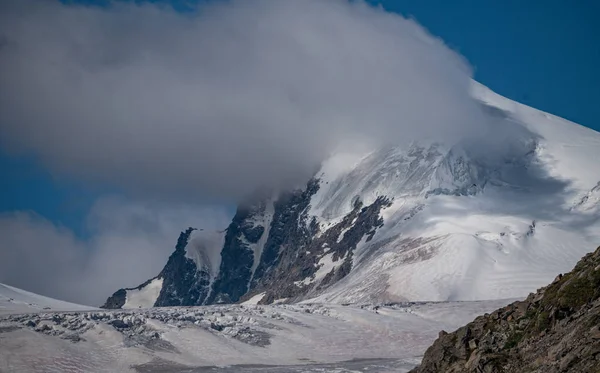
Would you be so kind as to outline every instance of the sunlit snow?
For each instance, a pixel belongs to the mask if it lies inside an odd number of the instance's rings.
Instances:
[[[503,125],[513,126],[524,134],[516,148],[504,158],[488,165],[470,155],[460,144],[415,143],[403,146],[386,148],[352,157],[345,154],[333,155],[316,175],[320,178],[320,189],[311,199],[308,216],[314,217],[326,230],[350,212],[357,198],[367,205],[381,195],[391,199],[391,206],[380,211],[384,224],[368,243],[364,238],[353,253],[351,273],[311,300],[323,302],[480,300],[522,297],[551,281],[559,273],[567,271],[585,254],[595,248],[600,240],[600,166],[600,134],[590,129],[509,100],[474,82],[473,93],[476,98],[495,109]],[[315,281],[306,279],[295,284],[302,286]]]
[[[122,308],[127,309],[145,308],[152,307],[156,301],[160,293],[162,286],[163,282],[163,278],[158,278],[154,279],[147,285],[140,289],[136,289],[126,290],[126,299],[125,303]]]

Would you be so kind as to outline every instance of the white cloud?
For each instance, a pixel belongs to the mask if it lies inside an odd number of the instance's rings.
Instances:
[[[0,144],[16,151],[35,153],[49,167],[76,177],[125,187],[130,191],[164,197],[188,199],[198,195],[236,199],[263,184],[286,185],[305,182],[319,162],[336,146],[351,139],[361,143],[400,142],[425,137],[454,137],[477,131],[481,127],[479,111],[468,95],[470,68],[465,61],[415,22],[358,1],[332,0],[238,0],[213,2],[200,8],[198,14],[180,14],[150,5],[114,5],[107,8],[64,5],[57,1],[9,0],[0,4]]]
[[[229,212],[222,208],[214,207],[195,208],[182,206],[165,206],[125,201],[119,198],[105,198],[95,204],[89,216],[90,238],[86,240],[77,239],[68,228],[58,226],[38,215],[26,211],[0,215],[0,281],[35,292],[65,300],[98,306],[110,295],[119,288],[136,286],[159,273],[174,249],[180,231],[190,226],[209,230],[226,228],[230,217]]]

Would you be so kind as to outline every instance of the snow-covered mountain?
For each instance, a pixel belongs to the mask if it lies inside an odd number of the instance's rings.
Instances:
[[[312,301],[332,303],[470,300],[513,298],[524,296],[571,268],[581,256],[598,245],[600,235],[600,133],[499,96],[475,82],[472,95],[481,102],[483,110],[502,130],[497,134],[510,138],[487,139],[485,143],[423,141],[385,147],[366,153],[336,153],[322,163],[321,170],[300,190],[258,195],[240,207],[228,228],[221,233],[189,229],[181,234],[176,249],[159,275],[136,288],[118,290],[104,305],[108,308],[141,308],[153,306],[193,305],[244,302],[267,304]],[[502,143],[502,152],[494,148]]]

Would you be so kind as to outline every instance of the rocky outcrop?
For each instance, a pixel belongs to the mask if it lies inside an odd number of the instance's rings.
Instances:
[[[352,267],[352,259],[354,250],[363,237],[368,241],[383,224],[380,214],[381,209],[390,205],[390,201],[384,197],[380,197],[373,203],[365,207],[359,199],[355,201],[353,210],[338,223],[326,229],[320,228],[315,221],[306,222],[306,217],[300,216],[300,220],[303,224],[295,224],[283,230],[285,234],[279,246],[278,254],[271,268],[256,282],[255,286],[249,296],[255,293],[266,292],[260,303],[268,304],[278,299],[285,299],[289,301],[299,300],[308,294],[315,293],[335,283],[347,275]],[[320,267],[320,262],[327,254],[336,265],[322,278],[316,281],[315,276]]]
[[[237,301],[260,282],[261,278],[270,270],[276,262],[283,239],[287,235],[293,235],[295,229],[301,229],[298,223],[300,212],[306,209],[312,195],[316,191],[310,182],[305,190],[298,190],[282,194],[273,203],[273,210],[271,219],[267,219],[263,216],[267,213],[267,204],[271,203],[268,197],[259,198],[257,202],[238,208],[237,212],[228,228],[224,246],[221,252],[221,266],[213,287],[213,293],[206,304],[221,303],[233,303]],[[263,235],[268,235],[264,243],[257,263],[255,263],[254,250],[260,249],[250,247],[257,244]],[[268,234],[266,227],[260,224],[255,224],[256,221],[269,222]]]
[[[355,199],[351,211],[337,223],[329,226],[320,226],[314,217],[308,215],[311,199],[320,188],[320,179],[310,179],[305,188],[282,193],[275,198],[267,193],[258,194],[248,201],[240,205],[225,233],[223,245],[220,249],[220,262],[218,270],[211,274],[211,268],[190,258],[187,248],[192,232],[196,229],[190,228],[180,234],[175,250],[158,276],[135,288],[118,290],[104,304],[103,308],[121,308],[126,304],[128,290],[141,290],[156,278],[162,279],[162,287],[154,306],[185,306],[233,303],[245,300],[259,293],[266,293],[260,303],[266,304],[283,299],[290,302],[323,290],[345,277],[351,270],[354,250],[363,238],[368,242],[383,224],[380,211],[392,202],[382,195],[366,207],[359,198]],[[330,261],[335,263],[328,272],[316,278],[316,274],[324,264],[320,261]]]
[[[275,269],[276,265],[281,262],[282,256],[291,243],[297,248],[304,247],[317,232],[316,222],[307,222],[306,210],[309,205],[311,198],[319,189],[319,184],[318,180],[312,179],[308,182],[306,189],[285,193],[281,195],[274,205],[275,209],[269,237],[262,252],[261,261],[256,270],[252,286],[255,288],[266,281],[260,279],[266,278],[270,278]]]
[[[127,289],[122,288],[117,291],[110,296],[101,308],[110,309],[118,309],[122,308],[125,304],[126,300],[126,293]]]
[[[600,372],[600,247],[595,252],[587,255],[576,265],[572,272],[557,277],[552,284],[528,296],[526,300],[513,303],[490,314],[486,314],[477,318],[472,322],[452,333],[441,332],[439,337],[425,353],[421,366],[411,371],[413,373],[475,372],[482,373],[516,373],[529,372],[548,373],[571,372]]]
[[[196,267],[194,261],[186,256],[186,249],[190,236],[195,229],[189,228],[180,234],[175,250],[168,259],[167,263],[159,275],[149,280],[134,288],[126,288],[120,289],[110,296],[102,307],[108,309],[117,309],[121,308],[125,305],[127,297],[127,291],[140,290],[144,288],[154,280],[160,277],[163,281],[160,293],[154,305],[155,306],[169,306],[192,305],[202,304],[208,295],[210,288],[210,276],[205,269]]]
[[[308,218],[307,211],[312,197],[319,189],[320,183],[319,179],[311,179],[304,189],[283,193],[274,201],[271,219],[261,219],[267,209],[264,199],[246,207],[240,207],[228,229],[221,255],[222,259],[219,274],[214,283],[211,295],[205,304],[232,303],[247,299],[258,293],[265,293],[260,304],[266,304],[283,299],[289,302],[299,299],[312,291],[317,291],[332,285],[348,274],[352,266],[353,251],[364,236],[368,241],[383,223],[379,214],[381,209],[389,205],[390,201],[386,197],[381,197],[367,207],[358,199],[354,203],[354,208],[338,223],[329,227],[320,227],[314,218]],[[319,267],[319,260],[329,254],[334,262],[340,262],[325,277],[316,282],[305,280],[313,278]],[[261,238],[265,240],[258,262],[254,263],[252,246],[258,243]],[[268,228],[248,222],[271,221]]]
[[[210,290],[210,275],[205,268],[198,268],[193,260],[186,256],[186,248],[194,228],[189,228],[181,233],[177,243],[176,248],[169,258],[165,266],[158,277],[163,278],[163,284],[159,295],[154,306],[173,306],[196,305],[202,304],[208,295]]]

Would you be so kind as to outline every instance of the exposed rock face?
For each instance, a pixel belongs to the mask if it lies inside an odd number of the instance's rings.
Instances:
[[[259,287],[272,277],[273,271],[282,263],[281,256],[286,245],[293,244],[295,251],[306,244],[315,232],[306,223],[306,218],[303,214],[308,206],[311,197],[318,189],[318,182],[312,179],[307,185],[306,189],[283,193],[274,202],[267,197],[249,206],[243,206],[239,208],[232,222],[228,228],[224,246],[221,255],[221,263],[219,274],[215,280],[211,297],[207,300],[207,304],[236,302],[255,288]],[[259,250],[260,255],[256,255],[255,250]],[[264,223],[269,223],[268,227],[264,227]],[[283,265],[291,265],[284,261]]]
[[[278,197],[261,195],[250,203],[240,205],[225,234],[223,246],[220,250],[220,267],[212,279],[209,267],[199,265],[185,253],[194,228],[181,233],[175,250],[158,276],[135,288],[121,289],[114,293],[104,304],[103,308],[122,308],[126,303],[127,291],[141,290],[155,279],[163,279],[163,284],[154,306],[184,306],[232,303],[247,299],[258,293],[266,293],[260,303],[270,303],[279,299],[290,301],[326,288],[346,276],[352,268],[353,251],[362,239],[370,240],[383,223],[380,213],[381,209],[390,205],[391,201],[385,197],[380,197],[366,207],[358,198],[354,201],[353,208],[339,223],[321,228],[314,218],[309,219],[307,212],[312,197],[319,189],[320,183],[319,179],[311,179],[304,189],[281,193]],[[333,265],[316,279],[317,272],[327,263],[321,262],[325,256]]]
[[[120,289],[113,294],[113,295],[108,298],[104,305],[100,306],[103,308],[110,309],[118,309],[123,307],[126,301],[126,289]]]
[[[369,206],[364,207],[358,199],[354,205],[354,209],[340,222],[321,232],[314,221],[309,224],[307,228],[295,231],[284,240],[278,259],[278,265],[263,277],[257,287],[256,293],[262,291],[266,293],[261,303],[270,303],[277,299],[286,299],[291,300],[311,293],[315,293],[337,282],[348,274],[352,266],[353,251],[364,236],[368,241],[378,228],[382,226],[383,222],[379,215],[381,208],[389,205],[389,201],[382,196]],[[329,256],[332,262],[337,264],[321,279],[314,279],[321,266],[317,265],[325,255]],[[308,278],[318,280],[314,282],[302,282]]]
[[[490,314],[478,317],[472,322],[452,333],[441,332],[439,337],[426,352],[420,367],[414,369],[412,373],[474,372],[497,373],[506,373],[537,372],[541,373],[576,372],[600,372],[600,247],[595,252],[587,255],[576,265],[572,272],[557,277],[552,284],[529,296],[526,300],[513,303]]]
[[[309,181],[305,190],[285,193],[279,198],[274,205],[274,214],[269,237],[265,245],[260,262],[256,270],[252,286],[257,287],[262,282],[261,278],[265,277],[267,278],[271,277],[277,263],[282,261],[285,252],[290,250],[289,245],[294,245],[296,249],[303,247],[309,242],[313,235],[317,233],[314,222],[308,222],[305,213],[310,201],[311,196],[319,190],[319,185],[318,180],[313,179]]]
[[[154,306],[168,306],[193,305],[202,304],[208,295],[210,279],[210,275],[205,268],[197,268],[193,260],[187,257],[185,250],[194,228],[189,228],[184,232],[182,232],[178,240],[175,251],[169,258],[167,263],[161,272],[158,277],[163,278],[163,284],[159,295]]]
[[[364,206],[358,198],[355,202],[354,209],[340,222],[330,227],[321,228],[314,219],[308,219],[307,211],[312,196],[318,191],[320,183],[318,179],[311,179],[305,189],[282,193],[274,201],[265,198],[253,204],[240,207],[228,228],[223,249],[221,253],[221,266],[205,304],[232,303],[247,299],[258,293],[266,293],[260,303],[266,304],[282,298],[290,302],[313,291],[317,291],[335,283],[350,271],[352,264],[352,253],[358,243],[366,235],[368,240],[383,223],[379,215],[381,209],[389,205],[390,201],[382,196],[369,206]],[[327,253],[336,264],[326,276],[315,283],[303,283],[302,281],[315,275],[320,268],[319,261]],[[258,256],[255,251],[259,245],[261,250]]]
[[[107,299],[102,308],[113,309],[121,308],[125,305],[127,296],[127,291],[140,290],[144,288],[157,278],[163,278],[163,284],[154,306],[173,306],[202,304],[208,295],[209,290],[210,276],[204,268],[197,268],[193,260],[187,257],[185,250],[194,228],[189,228],[180,234],[175,250],[168,259],[167,263],[159,275],[134,288],[128,288],[120,289]]]

